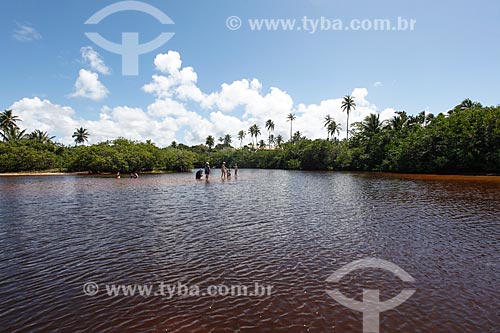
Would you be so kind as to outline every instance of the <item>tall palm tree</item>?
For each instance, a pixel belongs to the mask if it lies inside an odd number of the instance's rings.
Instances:
[[[249,128],[249,131],[252,137],[255,137],[255,145],[257,145],[258,137],[261,133],[259,126],[256,123]],[[254,145],[253,140],[252,141],[252,145]]]
[[[89,134],[87,130],[82,127],[78,129],[73,133],[72,138],[74,138],[75,144],[77,145],[88,141]]]
[[[248,132],[249,132],[251,136],[252,148],[254,148],[254,143],[253,138],[255,135],[255,126],[257,125],[253,125],[249,128]]]
[[[215,143],[215,140],[213,136],[209,135],[210,136],[207,136],[205,143],[209,148],[209,150],[211,150]]]
[[[255,141],[257,144],[258,136],[261,135],[260,127],[256,124],[252,125],[254,126],[255,140]]]
[[[240,142],[240,149],[242,145],[242,141],[245,137],[246,136],[246,132],[244,130],[240,130],[237,135],[238,138]]]
[[[352,96],[346,95],[343,100],[342,102],[341,109],[347,113],[347,139],[348,141],[349,131],[349,118],[350,112],[355,110],[356,109],[356,105],[354,101],[354,97]]]
[[[332,119],[327,128],[329,139],[331,136],[332,140],[334,140],[335,132],[338,136],[339,134],[341,129],[341,125],[336,123],[333,119]]]
[[[3,130],[7,130],[10,128],[14,128],[19,129],[18,125],[15,123],[22,120],[17,116],[13,115],[13,111],[11,110],[4,110],[0,115],[0,128]]]
[[[325,116],[324,121],[324,126],[327,130],[327,141],[329,140],[330,136],[330,132],[329,127],[332,121],[334,121],[334,120],[329,114]]]
[[[292,141],[292,125],[293,121],[297,118],[296,117],[293,113],[289,113],[287,117],[287,121],[290,121],[290,141]]]
[[[38,130],[33,131],[32,133],[28,134],[28,138],[37,142],[45,144],[46,143],[51,143],[55,136],[53,136],[49,137],[48,133],[37,129]]]
[[[271,132],[274,131],[275,127],[275,123],[270,119],[268,121],[267,119],[265,126],[268,131],[268,141],[270,147],[271,145]]]
[[[281,145],[284,141],[283,137],[281,136],[283,135],[278,135],[275,140],[275,144],[279,147],[281,147]]]

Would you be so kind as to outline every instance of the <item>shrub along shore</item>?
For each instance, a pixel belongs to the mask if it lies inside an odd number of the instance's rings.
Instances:
[[[373,171],[403,173],[474,174],[500,174],[500,107],[485,107],[467,100],[445,114],[434,115],[422,113],[412,117],[401,111],[391,120],[382,122],[375,113],[365,118],[363,122],[350,124],[349,139],[321,139],[311,140],[296,132],[290,141],[284,143],[263,145],[259,148],[249,145],[239,148],[232,148],[229,139],[213,148],[203,144],[192,146],[174,143],[170,147],[161,148],[150,142],[137,142],[121,138],[92,145],[67,146],[55,143],[47,134],[39,131],[27,135],[3,121],[2,136],[4,140],[0,144],[0,173],[10,173],[44,171],[58,172],[121,173],[158,171],[165,172],[185,172],[202,166],[207,161],[218,168],[224,160],[229,167],[237,163],[240,168],[256,168],[313,170]],[[11,114],[11,125],[15,123],[16,117]],[[80,134],[83,129],[78,129],[75,135]]]

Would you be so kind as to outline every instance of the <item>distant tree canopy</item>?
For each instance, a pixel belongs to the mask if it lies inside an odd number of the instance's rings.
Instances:
[[[206,160],[218,167],[224,160],[229,167],[236,163],[242,168],[271,168],[313,170],[341,170],[382,171],[404,173],[500,173],[500,107],[484,107],[480,104],[467,99],[445,114],[434,115],[423,112],[416,115],[409,115],[403,111],[387,121],[381,121],[377,114],[371,114],[361,122],[350,124],[349,139],[337,140],[338,124],[329,116],[325,117],[324,127],[327,131],[327,139],[309,140],[297,130],[286,143],[281,135],[274,137],[274,122],[268,120],[265,127],[268,131],[266,140],[257,141],[261,131],[258,125],[252,125],[248,131],[252,145],[240,147],[246,134],[243,130],[236,134],[238,150],[231,147],[233,137],[229,134],[220,138],[220,142],[214,149],[214,136],[209,136],[205,143],[190,147],[174,141],[168,148],[159,148],[149,141],[144,143],[121,139],[90,145],[65,146],[53,142],[53,138],[48,133],[37,130],[29,134],[19,128],[20,119],[7,109],[0,115],[0,132],[3,142],[0,142],[0,172],[8,172],[46,170],[102,172],[139,172],[158,170],[180,172],[203,166]],[[75,143],[84,143],[90,134],[81,127],[75,133]],[[295,115],[288,115],[290,126],[297,125]]]

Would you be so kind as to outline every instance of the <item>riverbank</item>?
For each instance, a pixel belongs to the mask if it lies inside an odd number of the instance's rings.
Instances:
[[[332,173],[341,172],[364,174],[377,174],[385,177],[430,181],[452,181],[465,182],[469,181],[480,182],[489,182],[500,183],[500,175],[492,174],[494,175],[476,175],[438,174],[405,174],[381,172],[331,171]],[[59,176],[80,176],[84,177],[88,176],[93,177],[115,177],[116,173],[98,173],[98,174],[86,172],[62,172],[43,171],[39,172],[20,172],[0,173],[0,177],[36,177]],[[149,175],[172,174],[175,172],[167,171],[163,171],[155,171],[141,172],[140,175]],[[122,174],[120,177],[127,178],[129,174]]]
[[[28,177],[45,176],[91,176],[114,177],[117,175],[114,173],[98,173],[98,174],[86,172],[60,172],[43,171],[39,172],[18,172],[0,173],[0,177],[20,177],[24,176]],[[150,171],[146,172],[141,172],[140,175],[168,174],[173,173],[169,171]],[[129,175],[124,173],[120,176],[125,177]]]
[[[470,181],[491,182],[500,183],[500,175],[452,175],[430,174],[408,174],[386,173],[377,173],[383,176],[397,178],[409,179],[414,180],[439,181],[461,181],[465,182]]]

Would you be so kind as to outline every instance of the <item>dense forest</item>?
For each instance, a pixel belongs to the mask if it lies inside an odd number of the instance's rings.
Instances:
[[[39,130],[29,133],[19,128],[19,120],[14,111],[6,110],[0,114],[0,172],[44,171],[83,172],[99,173],[165,171],[181,172],[204,166],[205,160],[218,167],[224,160],[229,166],[237,163],[240,168],[273,168],[303,170],[334,170],[379,171],[403,173],[436,173],[489,174],[500,173],[500,107],[484,107],[480,104],[467,99],[448,112],[435,115],[423,113],[411,116],[402,111],[389,121],[380,121],[378,114],[371,114],[361,122],[350,124],[347,138],[337,139],[341,127],[329,116],[325,117],[324,129],[326,138],[311,140],[291,130],[295,115],[291,114],[286,117],[290,123],[290,140],[285,142],[281,136],[273,137],[274,125],[272,120],[266,121],[267,141],[257,139],[261,134],[260,127],[256,123],[248,131],[253,143],[242,146],[247,131],[241,130],[237,135],[237,148],[232,147],[233,137],[229,134],[220,138],[217,146],[212,136],[208,136],[205,143],[191,147],[173,142],[169,147],[161,148],[149,141],[136,142],[120,138],[115,140],[92,145],[84,145],[91,133],[83,128],[76,129],[74,134],[75,146],[66,146],[54,142],[54,138]],[[353,97],[346,96],[342,105],[347,117],[355,107]]]

